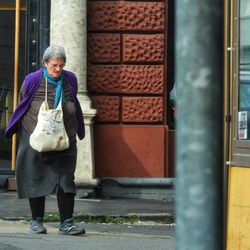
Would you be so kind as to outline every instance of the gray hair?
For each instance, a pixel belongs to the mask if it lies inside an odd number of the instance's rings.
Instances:
[[[43,55],[42,61],[43,65],[44,63],[49,61],[51,59],[62,59],[65,63],[66,61],[66,57],[65,50],[62,46],[56,45],[50,45],[45,51]]]

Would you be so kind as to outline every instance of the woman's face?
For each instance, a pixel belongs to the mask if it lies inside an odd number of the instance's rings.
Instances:
[[[60,76],[62,72],[63,68],[65,65],[65,63],[63,59],[57,59],[53,58],[55,59],[51,59],[47,62],[45,62],[45,65],[49,74],[53,77],[55,78]]]

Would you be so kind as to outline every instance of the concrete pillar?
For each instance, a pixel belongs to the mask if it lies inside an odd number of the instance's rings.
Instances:
[[[91,101],[87,95],[86,78],[86,73],[87,41],[86,10],[86,0],[53,0],[51,3],[51,12],[50,35],[50,44],[57,44],[63,46],[66,51],[67,60],[65,68],[75,73],[78,79],[78,97],[84,114],[86,135],[84,141],[78,141],[78,156],[75,176],[76,186],[96,185],[96,180],[93,178],[94,176],[93,149],[92,130],[92,120],[97,111],[91,108]]]
[[[223,224],[223,154],[223,1],[176,0],[176,68],[177,100],[177,159],[176,204],[176,216],[177,220],[176,235],[176,250],[223,250],[223,236],[222,232]]]

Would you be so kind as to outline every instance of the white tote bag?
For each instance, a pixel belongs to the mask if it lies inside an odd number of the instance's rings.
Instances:
[[[62,97],[56,109],[49,109],[47,98],[47,77],[46,79],[45,101],[41,105],[38,115],[38,119],[37,124],[33,132],[30,136],[30,146],[35,150],[39,152],[60,151],[64,150],[69,148],[69,139],[67,134],[65,128],[63,120]]]

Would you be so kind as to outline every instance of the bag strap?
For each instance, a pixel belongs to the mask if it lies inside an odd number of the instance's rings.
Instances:
[[[45,101],[47,104],[47,76],[45,79]]]

